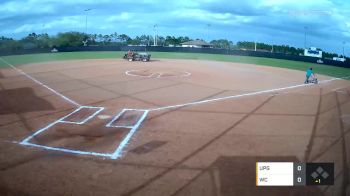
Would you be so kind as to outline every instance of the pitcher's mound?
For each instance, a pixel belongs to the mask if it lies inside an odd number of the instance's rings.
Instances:
[[[175,77],[187,77],[191,75],[192,74],[186,71],[168,70],[156,70],[144,69],[142,70],[130,70],[125,72],[126,75],[133,76],[143,77],[154,78],[158,78]]]

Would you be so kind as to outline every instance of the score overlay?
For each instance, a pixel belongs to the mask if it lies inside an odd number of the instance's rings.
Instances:
[[[284,162],[256,162],[256,186],[294,186],[317,185],[334,185],[334,163],[306,163]]]

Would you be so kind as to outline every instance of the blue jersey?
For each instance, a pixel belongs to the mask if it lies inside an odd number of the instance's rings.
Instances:
[[[309,77],[313,74],[313,71],[310,69],[308,69],[306,73],[306,76]]]

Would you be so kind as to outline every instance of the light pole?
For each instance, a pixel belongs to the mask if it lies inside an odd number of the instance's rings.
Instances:
[[[88,12],[92,10],[93,9],[88,8],[90,9],[85,9],[84,11],[86,16],[85,25],[85,33],[87,36],[87,20]]]
[[[207,36],[208,44],[210,42],[209,35],[209,29],[211,26],[211,24],[207,24]]]
[[[158,25],[156,24],[153,26],[154,30],[154,46],[157,46],[157,31]]]
[[[306,38],[307,28],[308,30],[307,26],[304,26],[304,49],[306,49]]]
[[[342,48],[343,52],[342,50],[343,54],[343,58],[345,58],[344,50],[344,46],[346,42],[344,40],[343,42],[343,47]]]

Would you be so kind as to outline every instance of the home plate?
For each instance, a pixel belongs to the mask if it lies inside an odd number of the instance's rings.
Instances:
[[[112,117],[109,115],[98,115],[98,118],[103,120],[104,119],[108,119]]]

